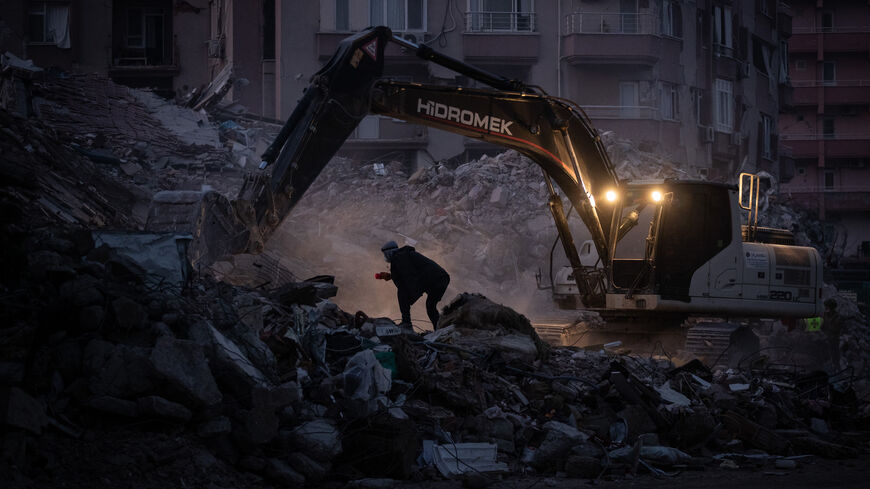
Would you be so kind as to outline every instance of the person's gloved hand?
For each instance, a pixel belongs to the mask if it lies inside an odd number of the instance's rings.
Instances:
[[[389,272],[379,272],[375,274],[375,278],[387,281],[391,281],[391,273]]]

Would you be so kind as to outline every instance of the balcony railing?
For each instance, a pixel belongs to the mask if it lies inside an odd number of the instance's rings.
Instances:
[[[780,139],[783,140],[860,140],[866,140],[870,139],[870,133],[817,133],[792,133],[790,134],[780,134]]]
[[[659,119],[659,108],[651,106],[621,106],[599,105],[584,105],[583,108],[589,118],[594,119],[643,119],[652,120]]]
[[[870,192],[870,185],[836,185],[832,187],[814,186],[794,186],[790,184],[784,184],[782,187],[782,191],[791,194],[818,193],[819,192]]]
[[[498,33],[511,32],[536,32],[536,16],[534,12],[466,12],[466,32],[494,32]]]
[[[807,87],[828,86],[851,87],[870,87],[870,80],[791,80],[792,85],[795,87]]]
[[[793,34],[806,34],[829,33],[863,33],[870,32],[870,26],[836,26],[830,27],[812,26],[806,27],[793,27]]]
[[[600,13],[578,12],[566,15],[563,29],[565,35],[576,34],[636,34],[659,35],[659,18],[650,14],[626,13]]]

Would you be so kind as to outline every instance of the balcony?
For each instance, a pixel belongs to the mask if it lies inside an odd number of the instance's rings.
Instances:
[[[582,108],[590,119],[644,119],[649,120],[658,119],[659,108],[651,106],[621,106],[599,105],[584,105]]]
[[[781,134],[780,138],[785,146],[792,152],[793,157],[797,159],[806,158],[817,158],[822,152],[825,158],[848,158],[865,157],[870,154],[870,133],[850,133],[843,134],[838,133],[830,135],[810,134]]]
[[[829,28],[795,28],[792,36],[789,40],[789,51],[795,53],[803,52],[805,53],[816,52],[821,44],[823,52],[835,52],[848,53],[852,52],[865,53],[870,51],[870,27],[862,26],[844,26]]]
[[[653,65],[663,58],[678,61],[682,40],[661,32],[659,18],[650,14],[596,13],[581,12],[569,14],[564,18],[562,43],[563,55],[571,64],[630,64]]]
[[[805,186],[797,186],[783,185],[779,193],[784,197],[803,207],[817,210],[822,203],[826,212],[846,212],[867,211],[870,200],[870,186],[839,186],[831,188],[824,188]]]
[[[680,145],[680,120],[661,119],[659,107],[648,106],[623,106],[583,105],[583,109],[599,131],[613,130],[620,134],[630,134],[633,139],[640,141],[657,141],[665,147],[676,147]]]
[[[827,105],[839,105],[870,104],[870,80],[840,80],[832,81],[810,80],[792,81],[795,88],[794,99],[795,105],[817,105],[820,101]],[[823,100],[818,100],[821,92]]]
[[[533,12],[466,12],[465,17],[465,33],[530,33],[536,31],[536,14]]]
[[[540,35],[537,31],[535,12],[466,12],[465,31],[463,35],[463,58],[470,60],[485,58],[490,60],[497,59],[516,61],[532,62],[539,57],[540,47]]]

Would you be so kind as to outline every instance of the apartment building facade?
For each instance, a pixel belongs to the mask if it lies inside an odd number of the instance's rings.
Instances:
[[[64,71],[96,72],[109,75],[115,81],[129,86],[154,88],[166,97],[208,84],[210,77],[208,68],[209,2],[204,0],[61,0],[44,1],[24,0],[4,0],[0,16],[0,52],[9,52],[21,58],[32,59],[37,66]]]
[[[287,7],[287,2],[276,1],[275,117],[286,118],[313,73],[332,55],[341,39],[370,25],[387,24],[398,34],[497,73],[541,87],[550,94],[573,100],[586,110],[598,130],[611,130],[663,154],[686,172],[686,177],[733,181],[740,170],[780,172],[777,132],[779,105],[789,94],[785,43],[792,25],[786,8],[774,0],[739,2],[724,0],[387,0],[323,0]],[[388,118],[369,116],[341,150],[364,159],[406,154],[414,161],[434,161],[460,155],[471,158],[496,149],[486,144]],[[432,66],[394,45],[387,50],[386,76],[425,83],[477,86],[472,82],[442,67]]]
[[[790,3],[794,13],[793,35],[789,41],[791,79],[794,86],[794,109],[779,115],[783,146],[795,161],[795,175],[781,186],[781,194],[790,199],[791,203],[814,211],[825,224],[825,239],[835,253],[848,257],[870,259],[870,109],[870,4],[862,0],[795,0]]]
[[[333,53],[341,39],[368,26],[385,24],[401,35],[499,74],[542,87],[547,93],[573,100],[585,109],[598,130],[608,130],[668,156],[689,177],[733,181],[740,170],[779,173],[776,115],[788,92],[785,42],[790,30],[790,16],[776,0],[408,0],[114,0],[110,2],[90,0],[49,1],[13,0],[1,19],[16,32],[0,37],[2,47],[42,65],[104,72],[129,85],[158,87],[165,93],[182,93],[230,72],[235,81],[225,99],[237,105],[238,110],[276,119],[286,119],[312,76]],[[454,157],[471,158],[498,150],[486,143],[388,118],[372,116],[364,120],[341,151],[365,160],[399,158],[415,163],[432,162]],[[387,50],[386,76],[423,83],[476,86],[476,82],[424,61],[393,44]],[[68,31],[58,33],[65,18]]]

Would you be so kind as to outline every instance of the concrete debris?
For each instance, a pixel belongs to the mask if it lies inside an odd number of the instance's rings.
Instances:
[[[274,127],[237,118],[212,127],[212,116],[173,106],[100,77],[69,76],[30,80],[40,88],[32,117],[0,110],[0,178],[4,179],[0,289],[5,300],[0,315],[0,469],[24,487],[70,481],[78,452],[94,447],[81,458],[105,484],[123,485],[121,474],[159,473],[170,466],[200,475],[192,482],[177,475],[164,485],[219,487],[208,475],[245,472],[229,487],[253,487],[263,480],[286,486],[394,487],[398,481],[461,477],[470,488],[488,484],[478,472],[616,479],[643,471],[662,477],[677,469],[760,466],[793,471],[797,454],[842,459],[859,455],[870,439],[870,361],[870,326],[854,302],[828,288],[823,293],[836,304],[842,357],[826,371],[799,367],[818,364],[824,334],[777,327],[765,332],[763,345],[789,345],[789,360],[764,347],[729,369],[690,362],[677,368],[671,358],[617,348],[548,347],[509,298],[531,296],[526,285],[549,252],[555,232],[547,214],[546,192],[537,167],[513,151],[459,165],[444,162],[412,172],[404,164],[388,161],[359,164],[338,158],[317,180],[266,254],[226,259],[206,274],[185,267],[183,230],[204,191],[231,187],[239,174],[234,165],[257,152]],[[398,233],[451,270],[482,270],[452,281],[439,330],[424,336],[399,329],[387,315],[395,306],[395,290],[383,290],[389,304],[347,299],[373,297],[370,271],[384,270],[377,250],[386,237]],[[607,133],[602,135],[622,175],[664,178],[681,175],[661,159]],[[232,82],[228,70],[220,83],[189,102],[203,107],[217,100]],[[796,226],[815,232],[796,215],[782,214]],[[141,229],[148,218],[162,230],[144,234]],[[491,298],[461,291],[493,290]],[[768,214],[778,206],[771,194]],[[304,271],[303,281],[288,270]],[[590,312],[581,321],[596,323]]]
[[[766,358],[753,358],[731,369],[690,362],[677,368],[668,358],[544,345],[524,315],[477,294],[460,294],[443,309],[444,327],[423,337],[415,333],[388,334],[392,320],[345,312],[330,300],[337,285],[322,277],[265,290],[220,283],[207,276],[193,276],[183,288],[157,286],[146,278],[152,265],[141,265],[79,230],[60,227],[34,231],[26,249],[10,247],[11,259],[35,264],[15,282],[26,308],[5,309],[2,333],[4,424],[43,437],[50,426],[67,426],[70,434],[83,427],[110,426],[141,420],[188,434],[206,443],[216,459],[282,484],[320,484],[337,478],[345,480],[457,476],[456,448],[485,448],[487,459],[459,451],[459,465],[513,473],[526,471],[594,478],[641,471],[660,475],[677,466],[709,467],[705,454],[765,451],[770,457],[809,454],[830,458],[853,457],[867,438],[868,408],[858,400],[862,381],[846,375],[778,368]],[[866,318],[843,302],[844,333],[855,335],[866,329]],[[63,335],[36,334],[40,327]]]
[[[219,403],[222,397],[210,370],[201,346],[193,341],[183,340],[165,337],[160,337],[157,341],[151,354],[151,360],[158,375],[164,378],[170,388],[190,400],[207,406]]]
[[[440,473],[444,476],[450,478],[470,472],[484,473],[499,472],[508,472],[508,467],[506,463],[497,461],[497,446],[489,443],[458,443],[460,444],[440,445],[434,447],[434,462]]]

